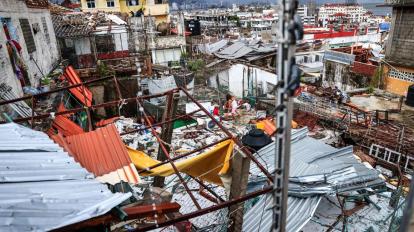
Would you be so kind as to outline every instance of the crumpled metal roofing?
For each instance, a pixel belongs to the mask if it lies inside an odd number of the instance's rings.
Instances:
[[[48,138],[46,134],[12,123],[0,125],[0,231],[45,231],[55,229],[102,215],[129,198],[132,194],[111,193],[107,187],[94,179],[93,175],[83,168],[60,147]]]
[[[214,43],[208,44],[202,44],[198,45],[200,51],[208,54],[212,54],[219,51],[219,50],[223,48],[227,45],[229,41],[225,39],[221,40],[220,40]]]
[[[319,204],[322,198],[321,196],[317,196],[313,197],[306,198],[288,197],[288,210],[287,220],[286,231],[299,231],[311,219]],[[273,200],[272,195],[269,193],[261,197],[259,201],[249,210],[245,213],[244,217],[243,226],[243,231],[249,232],[256,231],[258,232],[263,231],[271,231],[272,222],[273,222],[272,214],[272,210]]]
[[[138,183],[140,179],[137,171],[134,165],[130,159],[125,145],[122,141],[115,126],[112,124],[105,127],[102,127],[90,132],[66,137],[63,142],[62,146],[84,167],[89,171],[95,174],[100,181],[112,184],[118,183],[121,181],[132,183]],[[57,142],[62,142],[60,138]]]
[[[83,129],[77,124],[66,117],[62,115],[57,115],[59,116],[56,116],[52,123],[52,128],[57,130],[60,133],[65,136],[69,136],[79,134],[84,133]]]
[[[215,53],[216,56],[220,58],[231,59],[236,59],[245,56],[254,50],[243,43],[241,42],[237,42],[223,49],[222,51]]]
[[[219,58],[226,59],[238,59],[243,58],[247,60],[252,59],[257,59],[257,57],[261,57],[261,56],[275,52],[276,52],[277,48],[272,46],[265,45],[259,44],[252,45],[248,45],[242,42],[236,42],[231,45],[224,48],[221,51],[213,53]]]
[[[352,64],[355,60],[355,55],[350,54],[336,51],[325,51],[323,60],[337,61],[336,62],[347,64],[349,65]]]
[[[312,216],[318,205],[322,196],[342,192],[357,190],[384,184],[384,180],[379,178],[379,174],[377,170],[368,168],[354,157],[352,147],[347,147],[340,149],[334,148],[318,140],[307,136],[308,131],[306,127],[293,132],[291,137],[292,143],[291,148],[289,184],[288,217],[287,231],[299,231],[309,220]],[[257,231],[257,228],[262,227],[261,231],[269,231],[271,225],[265,218],[271,218],[272,213],[271,210],[265,210],[264,207],[268,207],[271,201],[271,197],[261,197],[258,203],[247,212],[244,217],[243,231]],[[256,155],[258,159],[271,173],[275,170],[274,166],[275,150],[275,142],[261,149]],[[258,168],[254,165],[251,165],[250,172],[253,176],[250,180],[250,185],[259,188],[261,182],[265,185],[266,179]]]

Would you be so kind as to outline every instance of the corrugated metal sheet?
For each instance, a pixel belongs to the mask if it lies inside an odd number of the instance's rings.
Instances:
[[[79,86],[74,88],[69,89],[70,93],[74,95],[76,98],[86,106],[90,107],[92,104],[92,98],[93,100],[92,92],[86,87]],[[68,66],[63,74],[63,75],[70,85],[73,85],[82,83],[79,76],[78,75],[75,70],[72,66]]]
[[[83,168],[56,144],[51,141],[44,133],[32,130],[16,124],[11,123],[0,125],[0,231],[45,231],[55,229],[105,214],[131,196],[131,194],[112,194],[107,187],[94,179],[92,174]]]
[[[113,124],[108,126],[96,129],[95,131],[66,137],[66,144],[62,144],[80,164],[88,170],[96,175],[98,180],[112,184],[118,183],[121,181],[132,183],[139,183],[139,176],[135,167],[129,157],[127,150],[120,137],[114,125]]]
[[[237,42],[223,49],[222,51],[215,53],[216,56],[220,58],[227,59],[235,59],[240,58],[247,55],[248,54],[254,50],[243,43],[241,42]]]
[[[65,136],[68,136],[80,134],[84,133],[83,129],[78,125],[77,124],[66,117],[61,115],[59,115],[53,120],[52,124],[52,128],[56,129],[60,133]]]
[[[54,152],[59,151],[63,151],[63,149],[49,139],[47,135],[41,132],[29,130],[26,128],[16,124],[10,123],[6,124],[0,125],[0,152],[11,151],[52,151]]]
[[[316,194],[329,194],[347,191],[351,189],[365,188],[367,186],[373,186],[385,183],[378,177],[379,173],[374,169],[369,169],[363,164],[356,160],[353,154],[353,150],[351,146],[339,149],[330,146],[320,141],[307,136],[308,130],[304,128],[293,132],[292,137],[290,178],[289,195],[300,195],[301,197]],[[274,158],[275,144],[273,143],[260,150],[257,155],[262,162],[272,173],[274,170]],[[256,173],[262,175],[256,166],[252,166],[251,173]]]
[[[24,118],[25,117],[31,117],[32,115],[32,111],[31,107],[27,105],[28,104],[24,101],[19,101],[8,105],[19,115]],[[17,99],[18,97],[13,91],[13,89],[5,83],[1,83],[0,86],[0,99],[5,101],[10,100]],[[1,76],[3,72],[0,72]],[[35,112],[34,115],[38,115]],[[5,75],[3,76],[7,78]]]
[[[312,217],[318,206],[322,197],[320,196],[314,196],[316,197],[303,198],[289,197],[288,200],[287,220],[286,231],[293,232],[299,231]],[[259,232],[264,231],[271,231],[272,221],[272,211],[271,207],[273,204],[273,200],[271,194],[267,194],[262,196],[258,202],[244,215],[243,231],[250,232],[255,231]]]
[[[287,231],[299,231],[307,222],[312,216],[317,207],[322,196],[342,192],[357,190],[384,184],[383,180],[379,178],[379,173],[374,169],[370,169],[354,158],[352,147],[346,147],[341,149],[337,149],[326,144],[320,141],[307,136],[308,131],[306,127],[293,132],[291,137],[292,141],[290,167],[288,211],[288,226]],[[260,227],[262,232],[270,230],[270,225],[266,218],[271,218],[272,212],[263,207],[270,207],[271,197],[262,197],[259,202],[250,209],[244,218],[243,231],[256,231]],[[272,143],[260,150],[256,155],[258,159],[271,173],[275,170],[274,165],[275,143]],[[250,171],[253,176],[250,180],[249,187],[259,188],[266,183],[266,179],[258,168],[252,164]]]
[[[350,65],[351,64],[355,61],[355,55],[353,55],[341,52],[333,51],[325,51],[324,56],[324,60],[328,60],[333,61]]]

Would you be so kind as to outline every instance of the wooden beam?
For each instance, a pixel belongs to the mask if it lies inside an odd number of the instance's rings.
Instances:
[[[162,215],[171,213],[178,212],[181,206],[177,203],[173,203],[167,202],[169,203],[162,203],[154,206],[152,205],[145,205],[126,207],[121,209],[128,215],[125,220],[129,220],[138,219],[149,217],[157,215]],[[109,223],[122,221],[118,217],[110,212],[103,215],[80,222],[57,229],[53,230],[54,231],[64,232],[68,231],[75,231],[83,228],[100,226],[103,225],[108,225]]]

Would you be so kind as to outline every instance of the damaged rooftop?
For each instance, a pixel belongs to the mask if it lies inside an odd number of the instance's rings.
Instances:
[[[385,14],[355,3],[318,5],[313,1],[297,5],[287,0],[294,7],[289,11],[277,3],[261,4],[222,3],[220,7],[206,3],[181,5],[178,1],[68,0],[2,0],[0,4],[0,172],[0,231],[269,231],[412,231],[414,188],[414,76],[412,34],[414,8],[412,3],[386,1],[383,5],[391,7]],[[285,22],[292,27],[278,27]]]

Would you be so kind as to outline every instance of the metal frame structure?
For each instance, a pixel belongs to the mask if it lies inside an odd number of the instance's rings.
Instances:
[[[225,200],[221,197],[208,186],[196,177],[189,176],[200,185],[200,190],[202,193],[205,189],[210,195],[204,193],[199,195],[208,195],[210,199],[206,198],[215,204],[215,205],[203,209],[197,201],[193,194],[193,190],[189,188],[181,173],[178,170],[174,163],[174,161],[184,158],[229,139],[233,140],[243,154],[254,162],[267,178],[269,183],[273,182],[273,177],[267,170],[255,157],[253,153],[238,140],[238,138],[233,136],[230,131],[226,128],[198,102],[191,95],[186,89],[182,88],[175,89],[162,93],[153,95],[141,96],[123,99],[119,89],[117,81],[115,77],[107,77],[99,79],[93,80],[35,95],[16,99],[8,101],[0,102],[0,106],[16,102],[30,99],[34,100],[38,97],[78,87],[84,87],[88,84],[114,79],[119,99],[99,104],[77,108],[55,113],[50,112],[14,120],[14,122],[26,122],[30,121],[33,126],[35,120],[41,120],[53,116],[69,114],[84,111],[89,112],[94,109],[117,106],[121,104],[135,102],[143,107],[143,101],[148,99],[166,96],[170,96],[181,91],[185,94],[188,99],[199,107],[199,109],[185,115],[174,117],[159,123],[152,123],[145,109],[141,111],[148,127],[125,132],[120,135],[134,133],[146,129],[150,129],[152,133],[156,138],[159,143],[160,147],[168,159],[139,172],[147,171],[168,163],[172,166],[181,183],[192,200],[195,206],[196,210],[187,214],[160,222],[156,224],[137,228],[137,231],[147,231],[162,226],[174,225],[175,223],[183,221],[234,205],[266,193],[271,191],[272,187],[269,185],[260,190],[232,199]],[[167,146],[157,133],[154,127],[173,122],[178,119],[190,116],[200,111],[205,113],[224,133],[225,137],[218,141],[183,154],[177,154],[167,151]],[[88,122],[90,125],[90,129],[92,129],[92,121],[90,113],[88,115]]]

